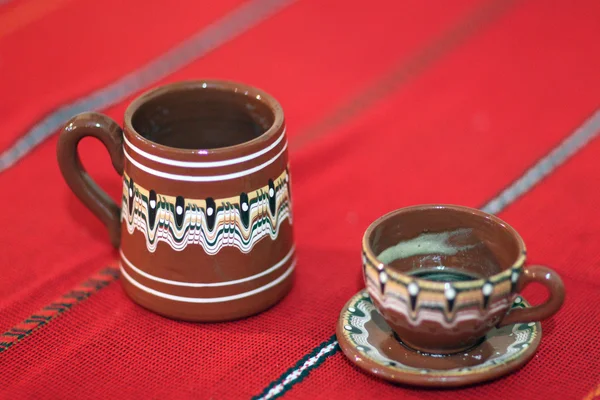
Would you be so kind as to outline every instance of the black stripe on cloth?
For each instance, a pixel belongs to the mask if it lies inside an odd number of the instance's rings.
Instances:
[[[495,214],[500,212],[530,191],[534,187],[547,177],[566,161],[582,149],[591,141],[600,135],[600,109],[599,109],[564,140],[530,168],[509,186],[493,199],[480,208],[486,212]],[[312,360],[313,366],[309,369],[300,371],[298,367],[289,369],[266,387],[256,399],[266,400],[281,396],[302,380],[313,370],[323,363],[325,359],[337,353],[340,349],[337,341],[330,342],[335,335],[327,341],[314,348],[308,355],[303,357],[301,361],[314,354],[316,359]],[[330,352],[322,352],[326,347],[335,345]],[[269,398],[268,393],[274,393]]]
[[[119,275],[118,269],[114,267],[107,267],[56,300],[29,317],[0,336],[0,353],[6,351],[20,341],[31,335],[36,330],[46,325],[64,313],[118,279]]]

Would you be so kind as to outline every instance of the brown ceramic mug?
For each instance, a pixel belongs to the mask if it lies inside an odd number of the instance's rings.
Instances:
[[[525,244],[517,232],[505,222],[494,216],[475,209],[450,205],[426,205],[403,208],[392,212],[373,222],[365,233],[363,240],[363,269],[366,286],[373,303],[401,341],[409,347],[426,353],[445,354],[461,351],[477,344],[491,328],[522,322],[527,323],[546,319],[558,311],[564,301],[564,286],[559,276],[553,270],[539,266],[524,267],[526,255]],[[530,308],[509,310],[518,293],[531,282],[539,282],[548,289],[549,297],[545,303]]]
[[[126,110],[123,129],[107,116],[95,113],[80,114],[71,119],[60,134],[57,151],[59,165],[66,182],[85,205],[107,225],[113,245],[120,251],[122,283],[127,294],[140,305],[165,316],[192,321],[214,321],[235,319],[260,312],[278,302],[290,289],[295,265],[287,145],[283,112],[278,102],[265,92],[240,83],[206,80],[171,84],[148,91],[133,101]],[[109,152],[115,169],[124,178],[120,208],[93,182],[82,167],[77,150],[78,142],[87,135],[101,140]]]

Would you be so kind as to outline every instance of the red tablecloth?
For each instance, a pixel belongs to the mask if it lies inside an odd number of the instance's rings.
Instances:
[[[588,398],[600,397],[600,207],[600,113],[600,51],[600,2],[593,0],[565,2],[488,0],[339,2],[299,0],[142,1],[92,0],[0,0],[0,187],[2,211],[0,237],[0,332],[0,398],[189,398],[218,399],[277,398],[303,399],[402,398]],[[290,144],[298,263],[294,289],[279,305],[257,316],[232,323],[196,324],[173,321],[155,315],[128,301],[118,281],[115,251],[110,247],[106,230],[65,186],[55,162],[56,127],[79,110],[101,110],[120,122],[127,103],[143,89],[167,82],[206,77],[233,79],[261,87],[280,100],[286,112]],[[519,371],[494,382],[449,392],[396,386],[363,374],[343,357],[333,335],[340,308],[360,287],[360,239],[369,222],[394,208],[428,202],[456,203],[493,210],[520,231],[528,246],[531,263],[547,264],[561,273],[567,289],[566,303],[558,315],[543,323],[543,339],[535,358]],[[88,171],[116,199],[122,187],[101,145],[87,139],[80,150]],[[534,287],[525,294],[533,303],[544,300],[544,291]]]

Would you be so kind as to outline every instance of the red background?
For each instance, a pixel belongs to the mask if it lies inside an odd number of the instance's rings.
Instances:
[[[197,324],[176,322],[154,315],[130,302],[116,280],[0,354],[0,398],[192,398],[235,399],[256,396],[332,334],[342,305],[360,288],[360,239],[369,222],[392,209],[419,203],[442,202],[481,207],[565,139],[600,107],[600,3],[594,0],[568,2],[465,0],[427,2],[418,0],[331,1],[297,0],[182,68],[146,87],[184,79],[219,78],[238,80],[263,88],[281,101],[287,116],[293,179],[295,233],[299,258],[294,289],[279,305],[258,316],[233,323]],[[285,391],[284,398],[304,399],[399,398],[592,398],[600,393],[600,307],[600,161],[600,141],[595,139],[499,215],[523,234],[533,264],[547,264],[561,273],[567,289],[566,303],[558,315],[543,323],[543,339],[535,358],[519,371],[495,382],[450,392],[394,386],[361,373],[339,351]],[[227,17],[245,2],[235,0],[199,3],[195,1],[0,0],[0,153],[8,150],[40,120],[63,106],[94,92],[158,58],[184,40]],[[108,266],[115,266],[116,256],[103,226],[68,190],[55,163],[56,133],[0,175],[1,213],[0,247],[0,332],[6,332]],[[89,139],[80,148],[87,170],[116,199],[121,187],[102,146]],[[104,112],[119,121],[135,93]],[[533,287],[525,296],[534,303],[544,300],[544,291]]]

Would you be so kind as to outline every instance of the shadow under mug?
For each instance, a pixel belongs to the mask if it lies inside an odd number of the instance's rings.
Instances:
[[[363,240],[363,275],[368,292],[374,304],[401,341],[409,347],[428,353],[443,354],[459,352],[475,345],[494,327],[518,323],[527,323],[547,319],[558,311],[564,300],[564,285],[554,270],[539,266],[524,267],[526,255],[525,244],[517,232],[505,222],[494,216],[472,208],[452,205],[423,205],[404,208],[392,212],[373,222],[365,232]],[[519,292],[532,282],[539,282],[548,289],[549,297],[545,303],[534,307],[509,311]]]
[[[283,109],[274,98],[261,90],[236,82],[204,80],[170,84],[150,90],[134,100],[125,112],[123,129],[107,116],[96,113],[79,114],[67,122],[60,135],[57,148],[58,163],[65,180],[75,194],[108,228],[112,244],[120,250],[122,283],[127,294],[137,303],[157,313],[173,318],[194,321],[231,320],[260,312],[278,302],[291,288],[295,263],[292,223],[290,180]],[[96,185],[84,170],[77,151],[78,142],[87,135],[99,139],[109,151],[114,169],[123,179],[120,207]]]

